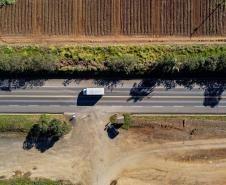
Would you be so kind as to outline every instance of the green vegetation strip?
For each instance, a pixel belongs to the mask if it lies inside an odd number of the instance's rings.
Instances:
[[[0,0],[0,7],[3,6],[13,4],[17,1],[15,0]]]
[[[53,181],[45,179],[29,180],[31,179],[22,178],[18,178],[20,179],[14,179],[4,180],[0,180],[0,185],[73,185],[73,184],[69,182],[57,181]]]
[[[37,124],[41,116],[42,115],[0,115],[0,132],[15,132],[28,133],[34,124]],[[58,119],[64,121],[65,121],[65,119],[63,115],[46,115],[51,119]]]
[[[210,115],[212,116],[204,115],[196,115],[192,116],[188,115],[131,115],[132,120],[144,120],[149,121],[147,120],[154,121],[163,120],[167,119],[171,119],[186,120],[196,120],[211,121],[209,120],[216,121],[226,121],[226,116],[218,115],[220,116]]]
[[[159,121],[159,122],[163,121],[167,121],[171,122],[172,120],[176,121],[175,120],[183,121],[181,120],[189,121],[193,120],[208,121],[226,121],[226,114],[225,116],[223,115],[158,115],[140,114],[135,114],[135,115],[127,113],[124,113],[123,115],[124,121],[121,128],[128,130],[135,122],[135,124],[138,122],[146,122],[146,123],[150,122],[154,122]],[[117,125],[117,114],[113,114],[109,119],[110,122],[114,124],[115,122]]]
[[[137,46],[94,46],[76,46],[60,47],[50,46],[52,47],[26,46],[21,47],[15,46],[8,46],[4,45],[0,47],[0,73],[2,76],[15,74],[38,75],[41,73],[44,75],[50,75],[69,76],[73,75],[96,76],[105,76],[118,77],[122,76],[129,77],[155,75],[157,74],[162,76],[167,75],[191,75],[196,76],[202,74],[208,75],[213,74],[217,75],[224,74],[226,67],[226,45],[200,45],[166,46],[153,46],[149,45]]]

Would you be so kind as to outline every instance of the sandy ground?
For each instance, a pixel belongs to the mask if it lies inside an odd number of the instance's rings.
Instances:
[[[105,112],[96,110],[95,112],[91,111],[87,114],[80,113],[71,133],[55,144],[52,148],[45,152],[41,153],[35,149],[26,151],[21,148],[25,137],[0,135],[0,178],[9,178],[19,172],[23,174],[30,172],[31,177],[41,177],[53,179],[61,179],[70,180],[74,183],[80,185],[163,185],[226,185],[226,139],[222,138],[202,139],[173,141],[166,138],[163,140],[156,139],[154,135],[149,133],[154,130],[132,128],[128,131],[120,130],[120,134],[113,140],[109,139],[104,129],[106,123],[109,115]]]

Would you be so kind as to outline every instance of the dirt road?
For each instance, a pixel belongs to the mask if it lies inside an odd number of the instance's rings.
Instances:
[[[25,152],[22,148],[24,137],[13,136],[7,136],[1,135],[0,140],[0,175],[9,178],[19,171],[23,174],[30,171],[31,177],[42,177],[54,179],[63,179],[70,180],[76,184],[85,185],[108,185],[116,183],[118,185],[210,185],[222,185],[226,184],[226,180],[225,176],[226,170],[226,138],[219,139],[215,138],[207,140],[167,141],[163,142],[150,137],[149,133],[141,130],[136,130],[132,129],[128,131],[120,130],[120,135],[113,140],[109,139],[103,127],[106,123],[109,115],[105,112],[96,110],[95,112],[90,111],[88,115],[84,113],[79,114],[77,122],[74,125],[73,131],[63,139],[56,143],[54,147],[43,153],[33,149]]]
[[[62,37],[56,36],[20,36],[0,36],[0,44],[10,44],[14,45],[29,44],[52,45],[58,45],[62,46],[62,44],[67,45],[82,45],[80,44],[87,45],[102,45],[100,46],[109,45],[119,44],[122,45],[127,45],[129,44],[133,45],[154,44],[158,45],[165,44],[174,44],[172,45],[179,44],[183,45],[186,44],[225,44],[226,42],[226,41],[225,37],[221,36],[211,37],[205,36],[207,37],[183,37],[175,36],[165,37],[131,36],[100,36],[102,37],[94,36],[79,37],[73,38],[75,37],[61,36]]]

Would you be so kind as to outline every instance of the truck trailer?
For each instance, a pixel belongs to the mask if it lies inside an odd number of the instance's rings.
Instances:
[[[88,96],[103,96],[105,94],[104,89],[105,88],[87,88],[83,89],[83,95]]]

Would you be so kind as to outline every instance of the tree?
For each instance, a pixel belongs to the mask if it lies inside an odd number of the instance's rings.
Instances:
[[[63,136],[66,131],[65,129],[66,129],[64,125],[65,125],[67,124],[57,119],[54,119],[50,121],[49,126],[49,134],[54,137],[57,138],[59,138]]]
[[[17,1],[15,0],[0,0],[0,7],[3,6],[13,4]]]

